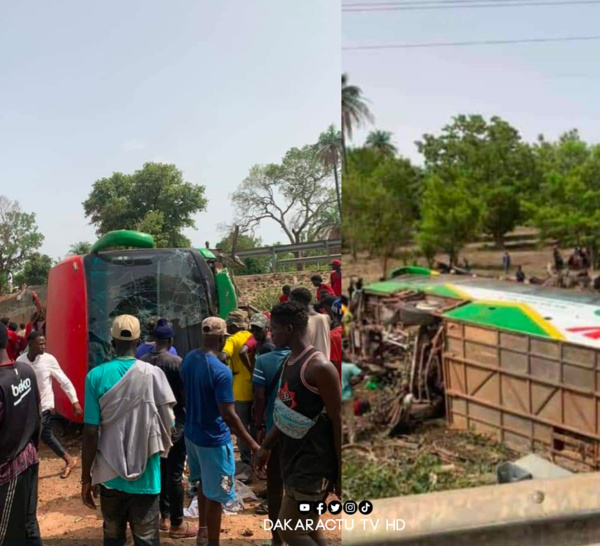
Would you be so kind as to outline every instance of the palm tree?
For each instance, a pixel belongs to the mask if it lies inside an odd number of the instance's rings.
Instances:
[[[376,130],[369,133],[365,143],[366,147],[375,149],[385,156],[393,156],[397,154],[397,149],[392,142],[392,132],[380,130]]]
[[[69,255],[85,255],[90,253],[91,251],[92,244],[84,241],[80,241],[70,246]]]
[[[340,160],[340,150],[342,143],[342,134],[332,123],[325,132],[321,133],[317,146],[317,153],[324,165],[331,168],[334,176],[340,223],[341,223],[341,195],[338,172],[338,167]]]
[[[357,86],[348,84],[348,74],[342,74],[342,147],[344,159],[344,165],[347,165],[346,150],[346,138],[351,140],[354,126],[360,126],[366,122],[373,122],[374,118],[367,104],[367,100],[363,97],[362,90]]]

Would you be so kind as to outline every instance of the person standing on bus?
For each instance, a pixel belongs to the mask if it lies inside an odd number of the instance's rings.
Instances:
[[[26,544],[32,546],[42,546],[37,516],[39,462],[37,449],[40,435],[41,423],[41,412],[39,392],[35,373],[30,365],[13,361],[7,354],[8,332],[4,324],[0,322],[0,523],[0,544]]]
[[[66,462],[60,477],[66,479],[78,463],[78,459],[70,455],[54,435],[52,430],[51,421],[55,404],[52,380],[55,379],[72,404],[74,415],[79,418],[82,414],[82,409],[79,403],[75,388],[70,380],[62,370],[56,358],[52,355],[46,352],[46,339],[42,332],[36,331],[30,333],[27,339],[28,347],[27,353],[20,356],[17,360],[32,366],[36,376],[41,399],[42,417],[42,427],[41,438],[48,447],[59,457]]]

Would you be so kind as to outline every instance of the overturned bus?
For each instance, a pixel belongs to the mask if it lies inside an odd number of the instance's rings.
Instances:
[[[49,275],[46,309],[46,331],[48,352],[56,356],[66,374],[72,380],[82,405],[84,400],[85,378],[89,370],[113,358],[110,329],[113,318],[124,313],[138,317],[143,327],[151,317],[163,317],[172,322],[175,332],[175,347],[179,355],[184,355],[190,350],[198,346],[201,321],[208,316],[224,316],[237,307],[236,292],[227,269],[220,269],[213,253],[206,249],[172,249],[154,248],[153,238],[147,234],[125,230],[107,233],[92,248],[89,255],[68,257],[52,268]],[[67,398],[60,389],[55,389],[57,413],[70,420],[78,421]]]
[[[396,407],[408,396],[417,403],[432,404],[440,402],[450,426],[486,434],[518,450],[542,452],[552,458],[561,457],[595,468],[600,468],[600,296],[596,293],[543,287],[484,278],[439,274],[425,270],[408,268],[399,271],[393,279],[365,286],[358,299],[351,336],[351,350],[355,358],[367,366],[398,370],[395,386]],[[403,412],[393,406],[389,409],[388,422],[393,429]]]

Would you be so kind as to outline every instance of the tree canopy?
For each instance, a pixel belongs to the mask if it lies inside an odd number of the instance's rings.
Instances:
[[[343,243],[352,245],[354,255],[358,249],[375,249],[383,257],[383,270],[387,270],[387,261],[401,245],[409,242],[413,236],[419,215],[419,201],[422,190],[422,178],[421,171],[404,158],[389,158],[379,163],[368,157],[374,155],[381,157],[378,151],[370,149],[352,152],[349,159],[350,165],[361,165],[364,170],[355,167],[349,169],[349,173],[344,179],[343,190]],[[372,170],[366,170],[365,165],[373,166]]]
[[[47,282],[49,272],[53,265],[53,261],[51,257],[45,254],[41,254],[38,252],[34,252],[25,264],[21,275],[24,283],[28,285],[37,285],[46,284]]]
[[[395,156],[397,153],[397,149],[392,142],[392,132],[380,130],[376,130],[369,133],[365,142],[365,146],[376,150],[384,156]]]
[[[9,272],[15,274],[19,272],[37,249],[41,246],[44,238],[38,229],[34,213],[25,213],[17,201],[13,201],[4,196],[0,195],[0,278],[5,279]]]
[[[342,150],[342,139],[341,132],[332,124],[325,132],[321,133],[317,145],[317,153],[324,165],[330,169],[334,177],[338,211],[338,219],[341,224],[342,205],[341,202],[341,192],[339,178],[339,169]]]
[[[424,157],[426,170],[444,183],[451,184],[460,180],[474,194],[480,198],[482,232],[492,235],[499,247],[503,245],[504,235],[514,229],[524,218],[520,208],[521,199],[539,185],[539,177],[531,148],[521,140],[519,132],[507,122],[498,117],[492,117],[489,122],[479,115],[459,115],[437,135],[425,134],[417,144],[419,150]]]
[[[185,181],[182,173],[175,165],[160,163],[145,163],[143,168],[131,174],[115,173],[111,176],[96,181],[87,200],[83,203],[85,214],[96,228],[98,236],[113,230],[129,229],[142,231],[153,235],[158,247],[186,247],[192,244],[182,233],[183,229],[195,227],[194,215],[206,209],[205,187]]]
[[[342,116],[342,131],[345,138],[352,139],[353,132],[354,128],[359,127],[365,123],[374,121],[374,117],[369,108],[367,100],[364,96],[360,87],[350,84],[348,75],[344,73],[341,80],[342,88],[341,98]]]
[[[92,244],[84,241],[80,241],[71,245],[70,249],[68,254],[76,256],[79,255],[85,255],[91,253]]]
[[[589,247],[598,258],[600,234],[600,145],[589,145],[582,141],[577,131],[571,131],[562,135],[557,142],[549,143],[541,137],[534,149],[538,163],[542,172],[542,183],[540,191],[530,197],[525,206],[533,225],[540,229],[542,236],[557,239],[564,245],[575,245]]]
[[[242,232],[252,231],[260,222],[267,220],[277,223],[292,244],[305,242],[315,227],[331,220],[331,210],[336,207],[337,202],[330,167],[324,164],[315,145],[307,145],[301,148],[291,148],[285,155],[281,163],[254,166],[231,197],[236,211],[234,223],[240,227]]]

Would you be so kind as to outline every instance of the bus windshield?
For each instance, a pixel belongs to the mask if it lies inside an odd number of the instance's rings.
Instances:
[[[87,287],[89,344],[89,369],[112,359],[114,355],[111,344],[110,329],[114,317],[124,314],[136,316],[140,321],[143,338],[149,334],[144,327],[149,319],[165,318],[171,322],[175,331],[175,347],[182,358],[192,349],[198,347],[200,339],[200,325],[203,319],[209,315],[209,306],[206,288],[207,279],[203,279],[201,271],[190,250],[145,249],[104,252],[85,256],[84,261]]]

